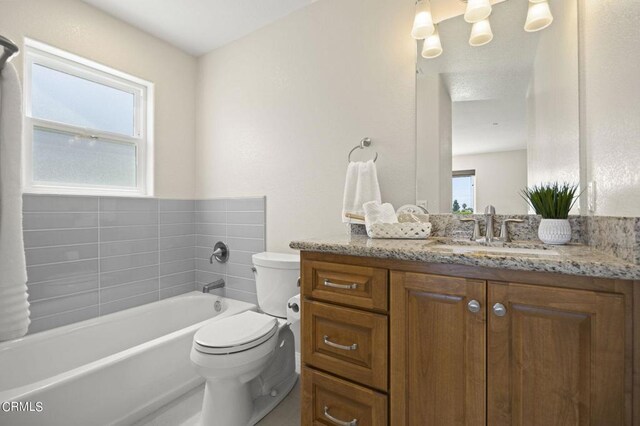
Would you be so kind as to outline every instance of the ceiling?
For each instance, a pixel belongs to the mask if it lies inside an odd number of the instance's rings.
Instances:
[[[471,27],[461,16],[439,23],[439,30],[444,52],[439,58],[429,60],[419,57],[418,66],[419,75],[440,74],[453,102],[453,155],[460,155],[526,149],[527,131],[526,97],[529,86],[540,33],[528,33],[523,30],[528,5],[527,1],[511,0],[495,5],[490,19],[494,36],[493,41],[485,46],[472,47],[467,44]],[[437,0],[432,0],[433,10]]]
[[[283,17],[290,13],[317,0],[82,0],[88,3],[193,55],[199,56],[242,37]]]

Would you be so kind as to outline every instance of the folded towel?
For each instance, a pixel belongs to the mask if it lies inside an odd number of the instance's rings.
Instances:
[[[350,222],[359,223],[363,222],[345,217],[345,213],[352,213],[360,215],[364,215],[363,204],[370,201],[376,201],[380,204],[381,198],[375,163],[371,160],[364,162],[350,162],[347,169],[343,201],[342,221],[346,223]]]
[[[364,203],[363,207],[365,214],[365,224],[368,230],[373,224],[391,224],[398,223],[398,219],[396,215],[394,207],[389,203],[382,204],[376,201]]]
[[[30,314],[26,283],[27,279],[22,228],[21,161],[22,115],[20,87],[17,73],[13,65],[8,62],[0,74],[0,341],[13,339],[25,335],[30,323],[29,316]]]

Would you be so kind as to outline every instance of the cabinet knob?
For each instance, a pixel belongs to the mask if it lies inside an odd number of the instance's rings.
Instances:
[[[469,311],[473,313],[476,313],[480,311],[481,307],[480,303],[476,300],[475,299],[470,301],[469,301],[467,305]]]
[[[493,311],[496,316],[501,317],[505,316],[507,312],[506,308],[503,304],[499,303],[497,303],[493,305]]]

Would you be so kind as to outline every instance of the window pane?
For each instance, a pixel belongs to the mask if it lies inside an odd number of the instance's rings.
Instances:
[[[135,99],[133,94],[49,68],[38,64],[33,64],[32,71],[32,83],[31,92],[33,117],[83,127],[130,136],[134,136],[134,119]]]
[[[135,145],[83,138],[67,133],[35,128],[33,135],[33,181],[38,182],[44,182],[63,185],[136,187],[136,149]]]
[[[452,196],[453,202],[452,211],[456,213],[472,213],[474,210],[475,199],[474,192],[474,186],[475,176],[460,176],[458,177],[453,177],[452,186],[453,191]]]

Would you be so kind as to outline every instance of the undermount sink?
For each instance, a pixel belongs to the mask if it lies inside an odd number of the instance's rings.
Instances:
[[[437,250],[446,250],[447,252],[451,252],[455,254],[461,254],[479,252],[490,254],[510,254],[535,255],[556,256],[560,254],[557,251],[550,249],[517,248],[513,247],[500,247],[477,245],[437,244],[430,247]]]

